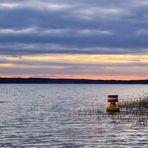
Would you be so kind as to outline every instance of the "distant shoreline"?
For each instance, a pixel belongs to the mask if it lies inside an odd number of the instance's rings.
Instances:
[[[64,79],[60,78],[62,79],[50,78],[0,78],[0,84],[16,84],[14,83],[19,84],[148,84],[148,79],[146,80],[100,80],[84,79]]]

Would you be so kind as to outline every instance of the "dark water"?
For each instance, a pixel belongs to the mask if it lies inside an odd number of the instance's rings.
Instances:
[[[121,115],[108,115],[105,111],[108,94],[119,94],[119,101],[122,102],[138,98],[143,95],[148,94],[148,85],[69,85],[71,84],[65,85],[32,85],[28,84],[24,85],[16,85],[18,84],[7,85],[1,84],[0,87],[0,148],[11,148],[15,147],[36,148],[74,148],[84,147],[85,148],[97,147],[104,148],[125,148],[130,147],[136,148],[147,147],[148,143],[148,124],[137,124],[137,121],[123,121],[130,116],[126,114],[123,120]]]

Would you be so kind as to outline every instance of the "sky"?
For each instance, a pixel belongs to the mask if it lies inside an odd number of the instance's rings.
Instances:
[[[148,0],[0,0],[0,77],[22,77],[26,78],[31,77],[62,78],[97,79],[116,79],[120,80],[139,79],[148,79],[148,4]]]

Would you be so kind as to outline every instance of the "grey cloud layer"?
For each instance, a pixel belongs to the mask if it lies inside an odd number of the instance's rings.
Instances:
[[[98,0],[74,0],[44,0],[46,1],[38,0],[17,0],[9,1],[1,0],[0,5],[0,54],[21,55],[27,54],[54,53],[68,53],[107,54],[111,54],[144,53],[148,53],[148,2],[145,0]]]

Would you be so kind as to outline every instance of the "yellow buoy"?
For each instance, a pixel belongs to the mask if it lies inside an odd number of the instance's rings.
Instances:
[[[119,112],[120,111],[119,106],[115,103],[110,103],[107,108],[106,111],[111,112]]]
[[[118,104],[115,103],[118,102],[118,95],[108,95],[108,102],[110,102],[110,103],[107,108],[106,111],[109,112],[119,112],[120,110]]]

